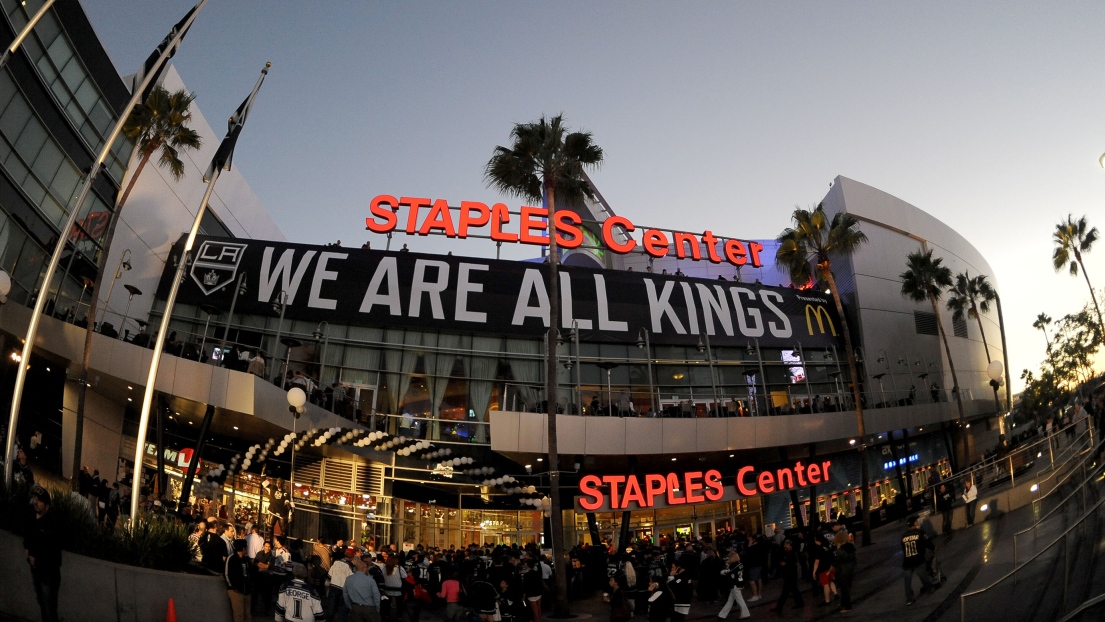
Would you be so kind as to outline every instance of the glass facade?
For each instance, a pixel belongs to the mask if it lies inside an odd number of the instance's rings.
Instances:
[[[266,361],[265,378],[277,384],[307,383],[311,400],[349,418],[391,433],[438,441],[488,443],[487,412],[494,410],[544,412],[545,342],[479,334],[456,334],[396,328],[319,324],[255,315],[235,315],[230,326],[226,351],[215,351],[224,335],[225,317],[213,316],[214,326],[202,308],[177,304],[171,326],[187,357],[238,358],[244,352],[261,352]],[[743,348],[702,348],[678,346],[653,346],[650,354],[636,344],[567,342],[558,347],[559,411],[569,414],[664,417],[751,416],[831,411],[851,408],[847,369],[834,350],[805,351],[758,348],[754,342]],[[159,316],[164,302],[156,302],[151,322]],[[332,388],[335,382],[342,383],[336,399]]]
[[[71,209],[85,172],[118,118],[54,9],[44,16],[7,68],[0,72],[0,163],[7,187],[0,208],[0,268],[10,273],[13,283],[11,298],[28,305],[39,287],[40,275]],[[79,321],[86,314],[88,283],[102,254],[102,242],[113,207],[114,196],[133,145],[122,136],[116,142],[99,180],[79,210],[76,229],[65,237],[75,254],[63,255],[60,291],[50,289],[57,302],[49,307],[56,314]],[[41,1],[0,0],[8,23],[17,33],[41,6]],[[99,79],[119,79],[114,73]],[[27,66],[36,80],[28,80]]]

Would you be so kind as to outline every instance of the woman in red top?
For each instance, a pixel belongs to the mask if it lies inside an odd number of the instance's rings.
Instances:
[[[460,603],[463,591],[463,589],[457,578],[457,571],[452,571],[449,575],[448,579],[443,582],[441,588],[437,596],[446,601],[446,608],[444,614],[444,622],[461,622],[464,618],[464,608]]]

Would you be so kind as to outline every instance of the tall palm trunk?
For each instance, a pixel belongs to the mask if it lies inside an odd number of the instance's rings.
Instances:
[[[828,282],[841,324],[841,328],[845,342],[845,346],[852,383],[859,438],[859,455],[861,463],[862,492],[863,498],[861,503],[864,529],[862,545],[867,546],[871,544],[870,529],[871,531],[869,500],[870,495],[869,486],[869,471],[866,455],[866,434],[859,385],[859,378],[849,325],[843,309],[842,303],[831,268],[828,264],[823,272]]]
[[[1081,269],[1083,275],[1085,279],[1091,295],[1091,299],[1094,305],[1099,321],[1099,326],[1105,335],[1105,321],[1102,320],[1102,314],[1088,275],[1085,270],[1081,254],[1079,251],[1075,251],[1075,257]]]
[[[550,472],[550,496],[551,506],[550,525],[554,563],[554,576],[556,589],[554,612],[554,617],[566,617],[570,615],[563,537],[564,532],[559,477],[559,465],[557,432],[558,374],[556,359],[558,334],[560,319],[558,257],[555,229],[555,193],[553,185],[547,181],[545,185],[548,199],[549,257],[549,329],[547,337],[546,385],[548,451],[547,455]]]
[[[151,144],[143,153],[134,173],[111,215],[108,228],[103,241],[103,255],[98,264],[96,277],[92,285],[91,299],[87,316],[87,322],[81,370],[79,379],[76,415],[71,486],[74,490],[78,490],[83,448],[83,431],[93,335],[98,311],[100,287],[105,277],[108,253],[119,221],[121,212],[133,189],[136,181],[158,146],[155,142]],[[79,209],[80,205],[73,208]]]
[[[958,384],[958,379],[946,334],[943,328],[936,299],[930,295],[929,299],[932,305],[936,319],[938,333],[942,341],[948,360],[953,382],[953,391],[955,395],[959,417],[959,422],[962,423],[964,419],[964,415],[961,394]]]

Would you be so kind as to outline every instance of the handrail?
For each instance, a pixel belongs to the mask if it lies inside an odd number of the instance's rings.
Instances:
[[[1068,473],[1064,480],[1059,483],[1045,495],[1033,501],[1033,507],[1052,493],[1059,489],[1076,473],[1081,470],[1083,476],[1082,481],[1075,490],[1069,494],[1050,511],[1042,517],[1034,521],[1032,526],[1013,534],[1014,555],[1013,559],[1016,568],[1019,554],[1017,537],[1030,531],[1035,532],[1041,524],[1061,508],[1075,495],[1081,493],[1083,511],[1085,511],[1085,488],[1088,483],[1101,472],[1105,464],[1101,464],[1089,475],[1085,475],[1085,465],[1096,456],[1096,452],[1091,451],[1080,463]]]
[[[1105,601],[1105,592],[1084,602],[1057,622],[1069,622],[1089,608],[1099,604]]]
[[[1092,439],[1092,422],[1088,417],[1086,420],[1088,423],[1087,430],[1081,433],[1074,439],[1064,447],[1060,451],[1057,457],[1051,461],[1051,465],[1041,468],[1036,474],[1038,475],[1050,469],[1055,469],[1055,464],[1061,464],[1064,454],[1072,450],[1083,441],[1080,440],[1083,436],[1090,435]],[[1048,438],[1054,438],[1061,432],[1065,432],[1065,429],[1060,431],[1054,431]],[[1076,425],[1072,423],[1071,425]]]
[[[1079,447],[1079,453],[1083,453],[1089,450],[1093,449],[1093,440],[1092,427],[1069,444],[1068,448]],[[1056,469],[1056,465],[1064,465],[1063,452],[1060,452],[1059,459],[1054,461],[1051,465],[1036,472],[1035,477],[1039,477],[1044,472],[1051,468],[1050,474],[1036,482],[1041,488],[1046,483],[1057,476],[1061,472]],[[1078,440],[1084,435],[1089,435],[1090,447],[1082,447],[1083,440]],[[1053,485],[1049,491],[1038,500],[1045,498],[1061,486],[1061,483]],[[1067,476],[1071,475],[1068,471]]]
[[[1078,465],[1073,468],[1056,484],[1046,493],[1031,502],[1036,504],[1041,502],[1057,491],[1073,477],[1079,467],[1084,468],[1086,463],[1095,458],[1094,447],[1088,447],[1082,452],[1087,454]],[[1059,507],[1069,499],[1075,493],[1071,493],[1068,497],[1063,499],[1058,506],[1043,517],[1036,521],[1036,525],[1050,516]],[[1055,476],[1058,471],[1057,471],[1043,480],[1036,482],[1037,485]],[[1105,464],[1105,462],[1097,467],[1099,471]],[[1083,470],[1083,485],[1086,480]],[[1034,527],[1024,530],[1027,531]]]
[[[974,482],[982,481],[985,477],[979,476],[980,472],[984,476],[986,470],[998,466],[998,458],[984,461],[948,478],[940,480],[939,484],[953,487],[959,484],[968,477]],[[1026,445],[1014,449],[1008,454],[1000,459],[1001,462],[1011,461],[1021,456],[1030,455],[1034,452],[1042,453],[1039,448],[1053,439],[1058,434],[1066,431],[1062,430],[1055,430],[1051,434],[1038,439]],[[1080,434],[1071,445],[1075,445],[1082,436],[1093,432],[1089,426],[1086,431]],[[933,502],[935,508],[935,494]],[[999,468],[1005,468],[1004,464]]]
[[[1069,527],[1053,541],[1024,562],[987,586],[971,592],[961,594],[960,599],[961,611],[960,622],[966,622],[966,599],[971,596],[979,595],[995,587],[1009,578],[1015,576],[1020,569],[1032,562],[1061,541],[1065,541],[1066,537],[1076,528],[1105,504],[1105,496]],[[1064,583],[1064,595],[1066,588]]]

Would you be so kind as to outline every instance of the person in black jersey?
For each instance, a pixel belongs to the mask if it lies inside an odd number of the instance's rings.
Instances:
[[[933,591],[933,585],[930,580],[926,560],[926,551],[936,549],[931,541],[919,527],[919,518],[914,515],[909,517],[908,522],[909,527],[902,536],[901,541],[903,553],[903,572],[905,592],[907,605],[912,605],[915,601],[912,584],[914,574],[920,577],[922,584],[921,596]]]
[[[800,567],[798,555],[790,539],[784,541],[783,547],[784,551],[779,564],[783,580],[783,587],[778,601],[774,609],[776,613],[782,613],[784,604],[788,596],[793,596],[796,607],[800,609],[804,607],[804,603],[798,583]]]

